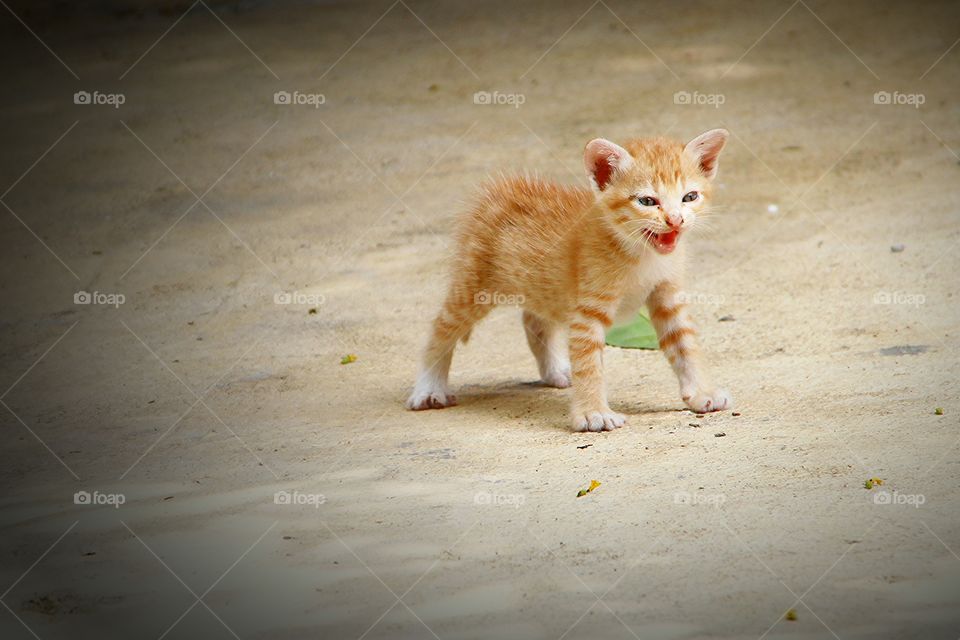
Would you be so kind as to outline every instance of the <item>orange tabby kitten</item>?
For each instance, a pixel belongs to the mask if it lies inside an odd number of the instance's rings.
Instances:
[[[701,369],[693,327],[680,296],[684,247],[679,241],[705,206],[729,132],[715,128],[684,144],[663,138],[631,140],[623,147],[602,138],[586,144],[584,160],[592,190],[563,186],[525,177],[504,178],[490,184],[460,223],[452,282],[442,310],[437,317],[408,407],[415,410],[448,407],[457,401],[448,388],[449,369],[457,340],[466,340],[473,325],[501,301],[523,305],[523,324],[544,384],[560,388],[573,386],[572,425],[576,431],[612,430],[625,424],[624,416],[611,410],[607,402],[602,366],[605,331],[615,320],[628,320],[646,303],[662,349],[679,379],[681,396],[689,408],[700,413],[732,407],[730,394],[709,384]]]

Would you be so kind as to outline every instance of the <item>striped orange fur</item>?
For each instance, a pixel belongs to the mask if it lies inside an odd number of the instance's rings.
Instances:
[[[708,201],[719,155],[728,133],[719,129],[704,133],[686,144],[662,138],[629,140],[623,147],[602,139],[593,140],[584,149],[584,162],[591,189],[565,186],[530,177],[502,177],[487,184],[458,224],[452,277],[444,305],[436,320],[408,406],[413,409],[441,408],[456,403],[447,383],[455,344],[469,335],[471,327],[500,303],[524,307],[523,325],[543,381],[553,387],[573,386],[572,423],[575,430],[608,430],[624,425],[625,417],[609,409],[601,365],[605,331],[617,316],[628,316],[646,302],[663,351],[680,380],[681,396],[697,412],[731,407],[729,395],[708,384],[698,363],[696,334],[680,296],[685,246],[679,241]]]
[[[576,311],[584,316],[595,320],[607,327],[612,324],[612,320],[608,314],[604,310],[593,307],[580,305],[576,309]]]

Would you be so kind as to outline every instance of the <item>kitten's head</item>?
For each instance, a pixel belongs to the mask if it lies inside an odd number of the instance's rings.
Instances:
[[[674,250],[681,235],[693,225],[699,212],[703,211],[710,194],[710,187],[717,173],[718,157],[728,138],[726,129],[713,129],[698,136],[686,144],[663,138],[639,139],[628,142],[625,148],[602,138],[592,140],[585,148],[584,161],[592,187],[614,230],[626,245],[639,251],[651,247],[660,254],[669,254]]]

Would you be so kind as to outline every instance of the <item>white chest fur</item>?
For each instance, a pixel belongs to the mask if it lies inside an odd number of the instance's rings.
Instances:
[[[676,251],[668,255],[660,255],[651,251],[646,254],[631,276],[631,280],[626,289],[625,294],[614,316],[614,324],[621,324],[632,320],[641,307],[645,304],[646,300],[653,288],[663,281],[667,280],[680,284],[682,280],[684,263],[683,246],[678,246]]]

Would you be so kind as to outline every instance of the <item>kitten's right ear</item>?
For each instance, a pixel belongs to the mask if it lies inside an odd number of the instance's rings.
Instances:
[[[718,156],[724,147],[729,136],[729,132],[725,129],[713,129],[696,137],[687,144],[684,151],[695,158],[703,175],[709,179],[713,179],[717,173]]]
[[[627,170],[633,164],[633,158],[626,149],[606,139],[598,138],[587,143],[584,153],[584,161],[588,176],[595,191],[603,191],[609,184],[615,173]]]

